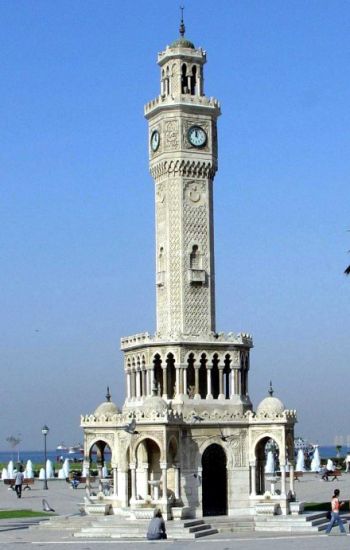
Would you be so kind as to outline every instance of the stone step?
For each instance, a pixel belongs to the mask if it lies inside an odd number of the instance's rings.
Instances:
[[[243,519],[241,520],[237,519],[229,521],[216,521],[214,520],[211,522],[213,527],[217,529],[221,533],[234,533],[253,532],[255,528],[254,518],[253,517],[249,519]]]

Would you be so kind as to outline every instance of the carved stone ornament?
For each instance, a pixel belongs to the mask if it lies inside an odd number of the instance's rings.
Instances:
[[[179,146],[179,139],[178,120],[166,120],[164,126],[164,135],[165,139],[164,148],[166,151],[177,149]]]
[[[195,207],[201,206],[206,199],[206,188],[204,182],[188,181],[184,187],[184,195],[187,202],[190,206]]]

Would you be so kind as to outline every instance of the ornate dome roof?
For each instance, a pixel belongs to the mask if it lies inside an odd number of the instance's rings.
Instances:
[[[183,37],[181,37],[171,43],[169,47],[171,48],[175,48],[179,47],[186,48],[195,49],[195,47],[193,43],[187,39]]]
[[[118,408],[112,401],[111,403],[111,396],[109,390],[107,386],[107,391],[106,400],[97,407],[94,413],[94,416],[98,417],[103,415],[106,416],[111,416],[116,414],[120,414],[121,411]]]
[[[282,414],[285,409],[284,405],[281,400],[272,396],[270,396],[263,399],[259,404],[256,411],[257,415],[269,415],[267,416],[273,415],[273,416],[277,415]]]
[[[144,402],[143,407],[144,409],[151,410],[157,413],[160,413],[168,409],[168,405],[165,400],[158,396],[152,395],[154,396],[147,397]]]
[[[111,401],[107,401],[102,403],[101,403],[96,409],[94,413],[95,416],[100,416],[102,415],[109,416],[120,413],[120,411],[116,405],[112,402]]]
[[[269,392],[269,396],[263,399],[259,404],[257,408],[256,413],[258,415],[274,416],[279,415],[283,413],[285,409],[284,405],[281,400],[273,396],[274,390],[273,392],[272,383],[270,382]]]

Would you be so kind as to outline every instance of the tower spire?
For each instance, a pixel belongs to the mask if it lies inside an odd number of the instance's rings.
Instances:
[[[179,32],[182,38],[185,34],[185,26],[183,16],[184,6],[180,6],[181,14],[181,20],[179,30]]]

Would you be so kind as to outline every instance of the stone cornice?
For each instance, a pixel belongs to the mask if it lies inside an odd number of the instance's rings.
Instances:
[[[121,349],[125,351],[147,346],[148,347],[181,345],[212,346],[213,344],[219,348],[231,345],[237,345],[252,348],[253,346],[253,340],[251,334],[243,333],[235,334],[231,332],[229,333],[214,333],[195,335],[173,334],[165,336],[159,335],[158,334],[152,335],[147,332],[121,338]]]
[[[186,159],[180,159],[176,160],[164,160],[151,165],[150,170],[151,175],[155,180],[165,175],[176,175],[188,177],[205,178],[213,179],[217,170],[217,165],[209,161],[194,161]]]

